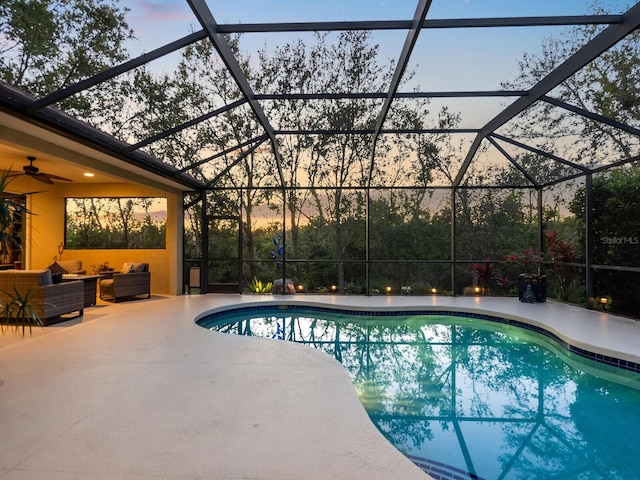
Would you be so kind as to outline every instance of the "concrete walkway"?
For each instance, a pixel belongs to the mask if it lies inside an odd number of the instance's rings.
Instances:
[[[203,312],[238,303],[308,302],[369,308],[400,308],[406,306],[449,309],[473,309],[541,324],[574,344],[604,353],[619,351],[618,357],[640,362],[636,352],[640,339],[639,322],[551,302],[536,305],[522,304],[512,298],[387,297],[195,295],[159,298],[86,308],[84,318],[33,331],[33,336],[22,339],[9,332],[0,337],[0,478],[4,480],[45,479],[49,480],[102,479],[424,479],[428,477],[391,446],[370,422],[342,365],[323,353],[302,345],[259,338],[232,336],[209,331],[195,324],[193,319]]]

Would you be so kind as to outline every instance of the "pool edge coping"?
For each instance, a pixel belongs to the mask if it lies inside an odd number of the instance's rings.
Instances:
[[[569,352],[593,361],[632,372],[640,373],[640,355],[634,355],[582,341],[571,336],[546,322],[540,321],[515,314],[491,309],[468,306],[440,305],[408,306],[368,305],[353,305],[319,302],[306,299],[296,300],[276,297],[269,300],[249,301],[222,305],[203,311],[193,319],[196,324],[205,317],[217,313],[235,311],[247,311],[256,310],[267,307],[295,307],[316,309],[322,311],[354,313],[361,312],[367,313],[388,312],[412,314],[434,314],[459,316],[464,314],[473,318],[483,319],[505,325],[511,325],[541,334],[550,339]]]

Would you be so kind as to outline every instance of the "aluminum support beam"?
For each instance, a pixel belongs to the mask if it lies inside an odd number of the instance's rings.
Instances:
[[[305,130],[299,129],[293,130],[275,130],[276,135],[295,135],[299,134],[314,135],[343,135],[348,134],[371,135],[375,133],[375,129],[307,129]],[[479,132],[479,129],[399,129],[383,129],[379,132],[382,134],[446,134],[450,133],[463,134],[475,134]]]
[[[548,96],[544,96],[540,99],[546,102],[595,121],[600,122],[624,131],[633,135],[640,136],[640,130],[629,125],[622,123],[610,118],[567,103],[561,100]]]
[[[410,29],[408,33],[402,50],[399,57],[382,109],[377,118],[371,151],[368,184],[371,183],[374,167],[377,141],[389,111],[395,95],[401,82],[412,52],[427,14],[433,0],[419,0]]]
[[[155,135],[130,146],[126,151],[131,151],[136,150],[156,141],[160,140],[185,129],[191,127],[218,115],[238,107],[246,103],[245,98],[237,101],[210,112],[177,126],[163,131]]]
[[[540,258],[543,258],[544,237],[543,204],[543,193],[542,188],[537,188],[537,227],[538,237],[537,241],[538,245],[538,250]],[[539,269],[538,274],[542,273]]]
[[[220,157],[231,153],[236,150],[252,144],[255,142],[259,142],[261,143],[268,137],[266,134],[259,137],[253,138],[239,144],[235,145],[215,154],[195,162],[190,165],[179,170],[181,172],[185,172],[210,161]]]
[[[451,286],[450,286],[452,294],[455,298],[456,294],[455,288],[456,286],[456,273],[457,261],[456,246],[457,242],[456,229],[457,208],[456,195],[457,191],[455,187],[451,189],[450,200],[450,251],[451,263],[450,267],[451,281]]]
[[[580,16],[544,16],[522,17],[482,18],[424,20],[420,28],[427,29],[475,28],[555,26],[588,25],[595,25],[621,23],[622,15],[582,15]],[[397,20],[393,21],[354,21],[332,22],[305,22],[271,23],[223,24],[218,25],[218,31],[225,34],[236,33],[268,33],[291,32],[337,31],[388,30],[407,30],[412,28],[413,22],[409,20]]]
[[[518,163],[513,158],[510,154],[503,149],[492,137],[488,137],[488,139],[493,146],[523,175],[535,188],[539,188],[540,184],[531,176],[527,170]]]
[[[251,87],[228,43],[221,32],[219,32],[218,26],[212,14],[207,5],[205,0],[186,0],[217,51],[244,96],[248,102],[259,122],[271,140],[278,172],[282,187],[285,188],[285,183],[281,157],[279,151],[276,137],[273,129],[263,109],[256,99]]]
[[[547,94],[554,88],[606,51],[627,35],[631,33],[640,26],[640,2],[627,11],[622,17],[622,22],[609,26],[536,84],[529,92],[527,96],[521,97],[488,122],[477,136],[469,150],[454,182],[455,187],[460,185],[472,160],[475,156],[484,138],[511,120]]]
[[[95,75],[85,80],[52,93],[35,102],[31,105],[30,110],[37,110],[62,100],[105,81],[127,72],[189,45],[206,38],[205,31],[199,31],[182,38],[122,64]]]
[[[585,243],[585,280],[587,308],[590,298],[594,296],[594,278],[593,265],[594,243],[594,229],[593,227],[594,215],[593,177],[591,173],[586,176],[585,183]]]
[[[431,4],[432,0],[419,0],[413,19],[402,50],[381,110],[376,121],[372,142],[367,187],[366,238],[367,238],[366,253],[366,278],[368,292],[370,287],[369,283],[370,277],[369,271],[370,267],[370,207],[371,203],[369,190],[371,186],[375,163],[375,157],[377,142],[386,118],[407,66],[410,57],[420,32],[420,27],[424,21]]]
[[[344,92],[340,93],[302,93],[280,94],[255,94],[256,100],[329,100],[352,99],[385,99],[388,94],[384,92]],[[396,92],[394,97],[398,99],[441,98],[451,98],[516,97],[526,95],[528,91],[522,91],[518,90],[512,91],[499,90],[497,91],[468,91],[414,92]]]
[[[499,139],[505,142],[526,150],[549,159],[553,160],[562,164],[570,167],[576,169],[585,173],[589,171],[589,168],[571,161],[565,159],[555,155],[530,146],[523,143],[510,138],[499,134],[493,133],[491,137]]]
[[[209,263],[209,230],[210,232],[208,209],[208,203],[207,190],[203,189],[200,193],[200,197],[202,201],[201,214],[201,254],[200,277],[200,293],[204,294],[208,293]]]

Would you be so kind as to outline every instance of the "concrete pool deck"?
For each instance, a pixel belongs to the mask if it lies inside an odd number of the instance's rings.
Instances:
[[[377,296],[321,296],[187,295],[111,304],[85,309],[84,317],[33,331],[33,336],[20,339],[10,332],[0,335],[0,476],[1,480],[153,479],[424,479],[428,477],[389,444],[369,420],[342,365],[323,353],[305,346],[252,337],[240,337],[211,332],[194,324],[194,318],[203,312],[228,305],[254,303],[309,302],[313,304],[375,308],[471,309],[485,313],[523,320],[540,325],[580,348],[639,362],[640,322],[557,303],[523,304],[512,298]]]

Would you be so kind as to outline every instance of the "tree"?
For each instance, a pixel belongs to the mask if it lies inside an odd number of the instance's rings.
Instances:
[[[640,120],[640,87],[636,79],[640,76],[640,31],[635,31],[623,39],[584,68],[560,84],[554,92],[554,96],[568,103],[630,125],[637,125]],[[545,102],[539,102],[522,115],[516,125],[511,125],[511,133],[522,138],[542,138],[558,148],[565,148],[569,156],[582,162],[590,160],[593,164],[610,158],[629,159],[636,155],[640,142],[639,138],[626,133],[618,128],[574,114]],[[520,73],[514,81],[501,84],[506,89],[526,89],[540,80],[580,48],[600,31],[601,27],[594,25],[575,26],[568,34],[546,39],[539,54],[526,53],[519,63]],[[595,15],[608,13],[596,3],[592,8]]]
[[[244,247],[249,258],[256,258],[257,247],[254,235],[254,212],[259,205],[269,204],[269,192],[263,188],[277,185],[274,166],[274,157],[269,147],[250,150],[255,144],[240,146],[263,135],[264,130],[247,104],[229,110],[209,120],[198,128],[197,141],[202,156],[216,152],[209,161],[200,166],[205,176],[214,177],[217,191],[211,204],[217,214],[242,215]],[[220,60],[211,65],[211,57],[217,58],[210,42],[201,42],[187,48],[179,69],[181,82],[197,93],[204,114],[241,99],[241,93],[235,81],[229,74],[224,64]],[[250,56],[240,50],[240,36],[234,36],[227,39],[247,78],[255,82],[255,73],[251,66]],[[249,279],[258,274],[255,263],[250,263]],[[238,147],[230,152],[230,147]]]
[[[125,60],[127,55],[123,44],[134,36],[125,19],[128,9],[118,7],[118,0],[4,0],[0,6],[0,78],[5,81],[37,97],[41,97],[89,77]],[[60,107],[81,118],[97,120],[108,108],[113,108],[113,100],[107,101],[114,94],[115,82],[108,82],[105,90],[86,90],[61,102]],[[106,103],[105,110],[99,107]]]
[[[593,261],[594,265],[637,267],[640,263],[640,252],[639,245],[640,219],[637,214],[640,203],[640,169],[636,168],[614,170],[608,174],[596,176],[593,180],[593,236],[591,240],[593,247]],[[615,307],[621,311],[634,314],[640,311],[640,292],[636,275],[631,272],[608,270],[596,270],[594,281],[595,293],[600,296],[615,295]],[[577,190],[575,195],[569,206],[571,212],[575,215],[577,228],[584,231],[586,227],[586,205],[585,201],[586,191],[584,187]],[[584,251],[584,237],[578,237],[577,241]]]
[[[280,136],[278,146],[281,156],[284,178],[289,188],[282,199],[282,207],[286,209],[288,216],[287,257],[295,258],[301,254],[301,244],[300,233],[301,225],[309,220],[308,206],[311,199],[311,190],[305,187],[315,184],[318,162],[309,162],[309,153],[314,143],[313,135],[293,134]],[[300,39],[276,48],[271,52],[264,48],[258,52],[260,76],[256,77],[256,88],[263,93],[320,93],[318,84],[315,79],[316,62],[317,58],[313,49]],[[305,99],[292,101],[288,100],[276,99],[265,104],[265,110],[271,118],[276,118],[279,128],[306,130],[315,128],[319,121],[314,102]],[[300,264],[296,264],[296,279],[301,277]],[[279,212],[280,208],[276,206],[274,210]]]

